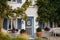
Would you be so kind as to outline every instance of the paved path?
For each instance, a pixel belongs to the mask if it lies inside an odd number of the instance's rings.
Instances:
[[[60,40],[60,37],[51,37],[48,39],[53,40]]]

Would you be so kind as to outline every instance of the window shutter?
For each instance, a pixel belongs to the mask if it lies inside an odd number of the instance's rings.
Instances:
[[[21,19],[18,19],[17,21],[17,25],[18,29],[21,29]]]
[[[43,28],[43,23],[41,22],[39,22],[39,27]]]
[[[53,24],[54,23],[50,22],[50,28],[53,28]]]
[[[18,3],[22,3],[22,0],[17,0]]]
[[[7,29],[8,19],[6,17],[3,22],[3,27],[6,31]]]

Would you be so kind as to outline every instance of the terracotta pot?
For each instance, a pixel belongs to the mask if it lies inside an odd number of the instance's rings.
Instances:
[[[37,37],[42,37],[42,32],[37,32]]]

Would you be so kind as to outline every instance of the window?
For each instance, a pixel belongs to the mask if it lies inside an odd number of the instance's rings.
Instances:
[[[19,3],[22,3],[22,0],[7,0],[10,2],[17,3],[15,2]]]
[[[9,19],[9,25],[8,29],[10,30],[14,28],[16,28],[17,30],[16,23],[16,19]]]
[[[14,2],[16,2],[16,0],[11,0]]]
[[[12,0],[7,0],[10,1]]]
[[[17,3],[22,3],[22,0],[17,0]]]
[[[16,0],[7,0],[11,2],[16,2]]]

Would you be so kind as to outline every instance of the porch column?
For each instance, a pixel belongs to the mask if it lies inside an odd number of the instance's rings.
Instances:
[[[53,29],[54,27],[54,21],[53,23]]]
[[[22,29],[25,29],[25,22],[26,21],[22,20]]]
[[[50,28],[50,22],[48,20],[47,26],[48,24],[48,28]]]

